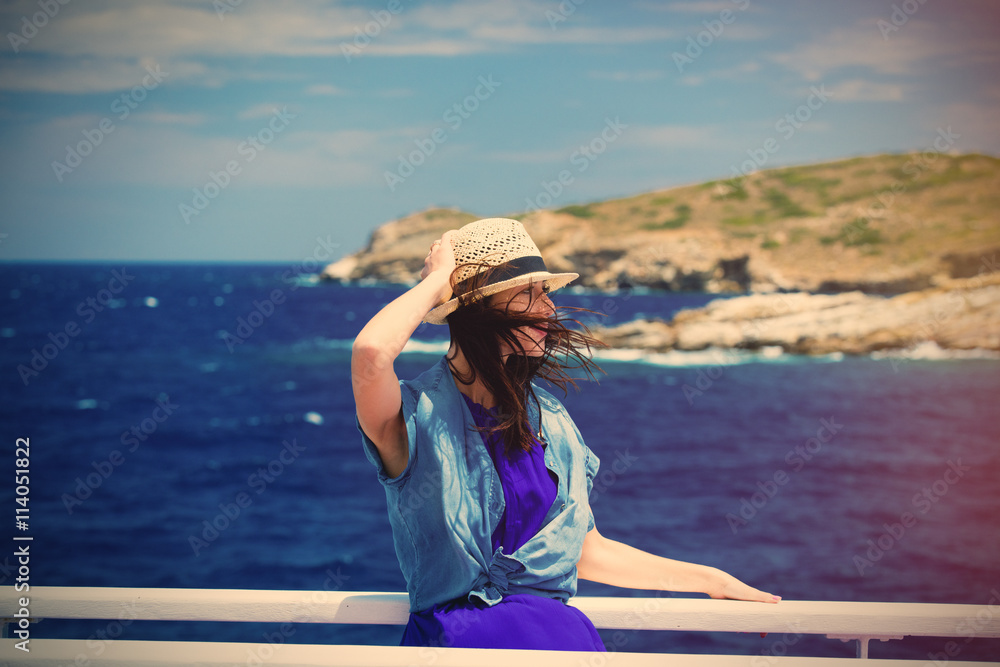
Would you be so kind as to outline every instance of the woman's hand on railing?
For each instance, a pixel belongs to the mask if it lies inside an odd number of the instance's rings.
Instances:
[[[728,599],[775,603],[781,600],[781,597],[751,587],[725,572],[718,570],[718,575],[705,592],[713,599]]]

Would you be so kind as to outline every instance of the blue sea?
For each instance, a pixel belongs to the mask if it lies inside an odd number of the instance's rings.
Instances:
[[[0,264],[0,385],[6,480],[0,487],[7,547],[0,554],[0,586],[14,582],[12,534],[31,535],[31,585],[403,591],[381,490],[355,429],[349,371],[351,340],[371,316],[406,288],[392,285],[348,286],[318,283],[293,265],[85,264]],[[1000,458],[1000,362],[992,358],[794,357],[770,350],[758,355],[711,352],[649,356],[625,352],[598,352],[599,382],[583,381],[563,399],[588,444],[603,461],[592,501],[598,527],[606,535],[660,555],[717,566],[753,585],[791,600],[843,600],[974,604],[995,614],[1000,600]],[[781,647],[782,637],[728,633],[626,632],[601,631],[610,648],[627,651],[854,656],[854,643],[807,635]],[[704,294],[590,293],[563,289],[555,303],[602,312],[583,321],[613,324],[644,316],[668,318],[681,308],[701,306],[716,297]],[[122,639],[187,639],[259,642],[275,628],[263,624],[136,622],[126,625]],[[401,627],[298,625],[287,642],[397,644]],[[395,366],[400,378],[413,377],[434,363],[446,348],[447,328],[423,324]],[[16,530],[13,473],[17,438],[30,438],[30,512],[27,531]],[[945,638],[910,639],[871,644],[871,656],[923,659],[944,650]],[[108,629],[108,621],[44,621],[33,627],[33,637],[89,637]],[[1000,641],[976,638],[973,624],[959,642],[959,659],[1000,659]],[[658,595],[581,582],[581,595]]]

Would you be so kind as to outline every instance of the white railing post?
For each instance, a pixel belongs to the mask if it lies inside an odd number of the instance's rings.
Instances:
[[[905,635],[849,635],[827,634],[826,636],[831,639],[838,639],[845,643],[854,640],[858,641],[856,657],[862,659],[868,659],[869,655],[869,641],[873,639],[877,639],[884,642],[894,639],[903,639]]]

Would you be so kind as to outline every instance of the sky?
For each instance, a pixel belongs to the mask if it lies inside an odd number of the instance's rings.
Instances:
[[[681,2],[571,0],[319,2],[30,0],[0,6],[0,199],[0,261],[300,261],[310,257],[335,259],[364,247],[372,230],[384,222],[434,206],[458,207],[484,218],[602,200],[765,169],[889,152],[930,150],[945,132],[955,152],[1000,155],[1000,3],[983,0],[818,1],[700,0]]]

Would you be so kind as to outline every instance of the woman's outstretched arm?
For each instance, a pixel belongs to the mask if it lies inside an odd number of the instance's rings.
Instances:
[[[421,282],[388,304],[373,317],[358,334],[352,346],[352,384],[359,424],[375,445],[388,475],[394,478],[405,470],[408,460],[408,447],[406,430],[403,422],[400,387],[392,364],[426,314],[451,295],[450,276],[456,264],[450,239],[454,232],[447,232],[426,257]]]
[[[764,602],[777,602],[781,598],[751,587],[717,568],[659,557],[619,542],[604,537],[594,528],[586,536],[580,561],[577,565],[578,577],[597,582],[621,587],[651,590],[667,590],[679,592],[701,592],[717,599],[723,598]]]

